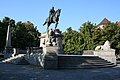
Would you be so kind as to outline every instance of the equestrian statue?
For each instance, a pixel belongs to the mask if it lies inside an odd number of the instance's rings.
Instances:
[[[48,30],[50,25],[52,24],[50,23],[55,23],[55,29],[56,29],[58,24],[59,18],[61,11],[61,9],[58,9],[55,11],[53,6],[51,10],[50,8],[49,15],[49,16],[44,23],[43,26],[47,24],[47,30]]]

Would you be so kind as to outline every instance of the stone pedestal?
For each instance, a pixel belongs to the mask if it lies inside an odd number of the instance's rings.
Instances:
[[[44,48],[43,49],[42,57],[41,61],[42,63],[42,67],[45,69],[57,69],[58,67],[58,56],[56,55],[61,54],[63,54],[64,53],[62,45],[62,35],[60,30],[59,29],[55,30],[49,29],[51,30],[49,30],[45,33],[41,34],[40,39],[40,47]]]
[[[111,42],[110,42],[107,40],[104,44],[104,45],[97,46],[95,49],[94,54],[94,55],[99,56],[99,57],[108,61],[114,64],[115,66],[116,64],[116,59],[115,50],[113,49],[111,49]]]
[[[107,50],[98,50],[94,51],[94,55],[99,56],[99,57],[112,63],[115,65],[116,65],[116,61],[115,50],[114,49],[111,49]]]
[[[60,31],[55,31],[56,37],[56,42],[58,49],[57,47],[58,53],[59,54],[64,54],[64,51],[62,45],[62,36],[63,36]]]
[[[58,52],[58,54],[63,54],[64,52],[62,45],[62,35],[60,30],[58,29],[56,30],[54,30],[53,33],[47,32],[41,34],[40,39],[40,47],[44,48],[43,49],[43,52],[44,54],[44,50],[47,46],[48,47],[52,46],[53,48],[53,46],[57,48]],[[53,35],[50,34],[55,34]],[[51,32],[52,32],[52,31],[51,30]]]
[[[56,47],[48,46],[50,47],[46,47],[43,54],[45,54],[43,64],[45,66],[42,66],[46,69],[57,69],[58,65],[58,58],[57,54],[58,52],[58,48]]]
[[[7,58],[12,56],[13,52],[13,48],[11,47],[6,47],[4,51],[4,57]]]

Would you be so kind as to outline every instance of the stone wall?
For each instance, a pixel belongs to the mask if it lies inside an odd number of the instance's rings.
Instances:
[[[41,54],[40,53],[36,53],[34,54],[27,54],[25,57],[25,58],[30,64],[35,65],[39,65],[40,67],[40,58]]]
[[[82,56],[83,55],[94,55],[94,50],[83,50]]]

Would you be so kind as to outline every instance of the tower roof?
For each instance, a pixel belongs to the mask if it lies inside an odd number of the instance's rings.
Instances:
[[[110,21],[108,19],[104,18],[98,25],[105,25],[109,23]]]

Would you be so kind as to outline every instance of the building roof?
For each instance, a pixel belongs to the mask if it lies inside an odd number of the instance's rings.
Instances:
[[[110,21],[108,19],[104,18],[98,25],[98,26],[101,25],[105,25],[109,23]]]
[[[120,26],[120,21],[115,23],[118,24],[116,25]]]

